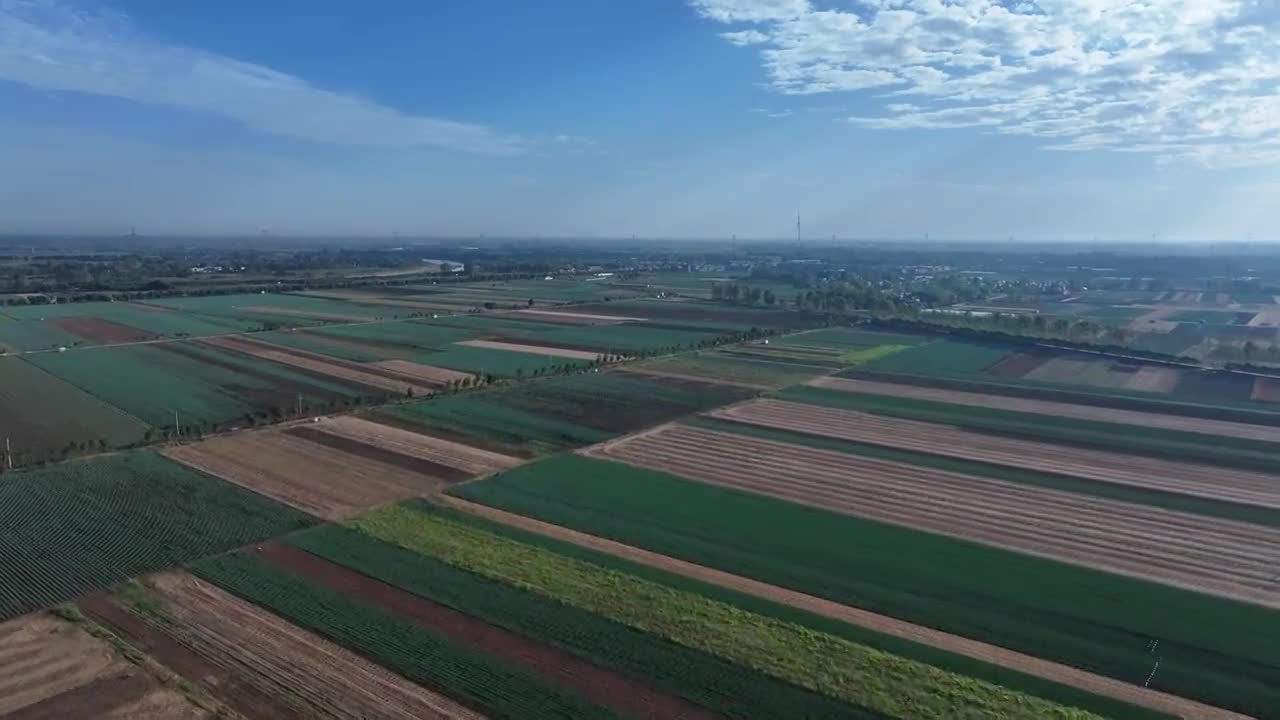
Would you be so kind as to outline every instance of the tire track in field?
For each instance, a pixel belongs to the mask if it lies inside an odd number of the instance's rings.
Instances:
[[[947,633],[792,590],[675,558],[448,495],[434,497],[435,502],[490,520],[609,554],[648,566],[748,594],[826,617],[1014,670],[1105,697],[1177,716],[1186,720],[1250,720],[1248,716],[1136,685],[960,636]]]
[[[1280,530],[892,462],[685,426],[675,426],[583,452],[708,483],[894,524],[1280,609]]]

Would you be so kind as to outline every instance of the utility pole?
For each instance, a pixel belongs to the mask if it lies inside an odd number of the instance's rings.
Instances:
[[[173,411],[174,417],[175,437],[180,437],[181,431],[179,421],[178,412],[176,409]]]
[[[797,212],[796,227],[797,246],[801,245],[801,217],[799,211]]]
[[[12,453],[11,449],[10,438],[6,436],[5,442],[6,468],[11,470],[13,466],[12,459]]]
[[[303,414],[303,396],[300,392],[297,396],[297,414],[300,419]]]

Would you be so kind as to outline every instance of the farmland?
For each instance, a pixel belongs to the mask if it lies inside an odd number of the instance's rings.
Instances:
[[[0,619],[64,600],[139,573],[145,573],[301,527],[309,522],[305,516],[262,498],[183,467],[152,453],[135,452],[7,474],[0,488],[0,521],[6,529],[0,539]]]
[[[1161,639],[1163,664],[1151,687],[1254,714],[1276,706],[1276,611],[1145,581],[788,502],[751,493],[682,480],[672,475],[584,457],[561,457],[525,466],[452,491],[460,497],[887,615],[1007,647],[1121,679],[1143,677],[1150,671],[1150,657],[1143,648],[1153,636]],[[1197,617],[1197,624],[1181,622],[1184,617]]]

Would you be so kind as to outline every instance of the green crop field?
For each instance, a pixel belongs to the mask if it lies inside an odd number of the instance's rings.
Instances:
[[[324,587],[285,570],[245,554],[231,554],[196,563],[194,573],[243,598],[346,647],[424,686],[439,689],[465,704],[483,709],[488,717],[517,719],[560,718],[607,719],[615,716],[533,676],[510,661],[489,656],[440,637],[419,625]]]
[[[805,382],[822,372],[816,368],[807,368],[766,360],[732,356],[719,351],[708,351],[694,354],[684,354],[645,361],[635,366],[639,369],[703,377],[711,381],[719,380],[771,387],[778,387]]]
[[[1078,567],[684,480],[666,474],[578,456],[561,456],[508,471],[450,491],[467,499],[834,600],[1073,665],[1131,682],[1143,680],[1153,667],[1147,648],[1153,639],[1160,640],[1162,665],[1150,686],[1234,710],[1265,715],[1280,706],[1280,612]]]
[[[0,431],[10,443],[16,465],[53,458],[70,443],[116,447],[127,445],[141,440],[147,428],[143,422],[59,379],[20,358],[0,358]]]
[[[599,666],[652,681],[657,687],[731,717],[771,719],[785,717],[825,718],[848,718],[849,708],[747,668],[630,628],[623,624],[548,597],[474,574],[353,530],[330,526],[292,536],[289,543],[316,555],[509,630],[557,646]]]
[[[451,343],[476,337],[479,333],[468,330],[434,324],[428,321],[399,321],[381,323],[317,328],[306,332],[312,334],[382,344],[419,351],[430,351],[444,348]]]
[[[815,330],[775,339],[772,344],[783,346],[822,346],[829,347],[836,351],[847,351],[874,347],[884,345],[911,346],[929,342],[930,338],[925,336],[841,327],[833,327]]]
[[[584,366],[586,362],[560,357],[469,346],[451,345],[442,350],[421,356],[418,361],[431,365],[478,374],[483,374],[507,378],[533,375],[537,371],[568,366],[573,367]]]
[[[868,369],[902,373],[961,375],[981,373],[1015,350],[1012,346],[980,344],[950,340],[938,340],[924,344],[918,345],[862,365]]]
[[[292,330],[288,331],[275,331],[254,335],[256,339],[275,344],[360,363],[375,362],[390,358],[387,354],[377,352],[372,348],[357,347],[351,344],[330,341],[325,336],[303,331]]]
[[[236,486],[206,476],[151,453],[134,452],[0,475],[0,586],[0,620],[63,601],[138,574],[148,573],[302,527],[312,522],[307,516]]]
[[[493,446],[501,450],[523,454],[546,453],[602,441],[611,437],[610,433],[569,422],[561,421],[506,406],[501,402],[502,396],[495,391],[455,397],[446,397],[386,407],[375,411],[374,415],[384,417],[395,424],[402,424],[429,432],[442,432],[460,436],[465,441]]]
[[[22,352],[36,350],[46,350],[64,346],[68,347],[83,343],[82,339],[59,328],[47,321],[25,319],[8,321],[0,323],[0,347],[11,351]]]
[[[1280,444],[1250,439],[1147,427],[1138,425],[1113,423],[924,400],[876,395],[799,386],[780,390],[777,397],[793,401],[947,425],[1005,436],[1195,462],[1212,465],[1219,464],[1263,471],[1273,471],[1280,460]]]
[[[510,539],[443,516],[400,506],[384,509],[350,522],[359,530],[472,573],[529,591],[760,673],[871,712],[870,716],[907,717],[1082,718],[1095,716],[886,653],[838,637],[754,613],[702,596]]]

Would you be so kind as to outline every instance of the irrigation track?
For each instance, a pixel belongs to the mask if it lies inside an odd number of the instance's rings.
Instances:
[[[1280,530],[933,469],[686,426],[671,427],[580,452],[719,486],[1061,561],[1127,575],[1280,609]]]
[[[1227,469],[1041,443],[986,435],[941,425],[772,399],[763,399],[709,412],[709,416],[761,426],[875,445],[1137,487],[1280,510],[1280,477],[1263,473]]]
[[[1226,436],[1280,443],[1280,427],[1244,423],[1066,403],[971,392],[939,389],[883,382],[830,377],[819,377],[805,384],[812,386],[845,392],[923,400],[968,406],[1047,415],[1100,422],[1137,425],[1150,428]]]
[[[815,614],[1011,669],[1113,699],[1191,720],[1249,720],[1248,716],[1123,682],[1118,680],[960,636],[947,633],[697,564],[454,497],[441,494],[431,499],[435,502],[473,515],[646,565],[807,611]]]

